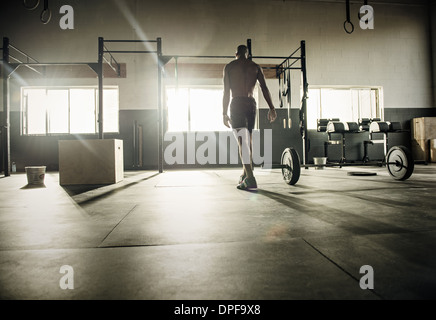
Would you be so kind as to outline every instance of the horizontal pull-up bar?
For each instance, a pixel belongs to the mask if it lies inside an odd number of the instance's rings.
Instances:
[[[236,57],[234,56],[203,56],[199,55],[201,56],[182,55],[179,55],[175,56],[172,57],[176,58],[200,58],[198,59],[206,58],[204,59],[211,58],[218,59],[222,58],[223,59],[231,59]]]
[[[79,63],[68,62],[66,63],[61,62],[57,63],[20,63],[15,65],[22,66],[33,66],[38,67],[38,66],[42,67],[47,66],[65,66],[84,65],[91,65],[95,64],[95,62],[89,63],[77,62]],[[13,63],[12,65],[14,65]]]
[[[284,68],[280,68],[280,70],[300,70],[303,68],[299,67],[288,67]]]
[[[158,53],[158,51],[124,51],[120,50],[114,51],[109,51],[105,50],[105,51],[102,52],[105,53]]]
[[[156,43],[159,41],[155,40],[102,40],[105,42],[109,42],[114,43],[118,42],[119,43]]]
[[[280,70],[300,70],[303,68],[299,67],[289,67],[285,68],[271,67],[261,67],[264,69]]]
[[[199,59],[203,58],[207,59],[208,58],[221,59],[219,58],[226,59],[233,59],[236,57],[234,56],[203,56],[179,55],[175,55],[174,58],[199,58]],[[271,56],[254,56],[250,58],[257,59],[281,59],[279,60],[286,59],[292,59],[299,60],[302,58],[298,57],[291,57]]]
[[[282,59],[280,60],[285,59],[290,59],[299,60],[302,58],[298,57],[286,57],[270,56],[254,56],[251,58],[256,59]]]

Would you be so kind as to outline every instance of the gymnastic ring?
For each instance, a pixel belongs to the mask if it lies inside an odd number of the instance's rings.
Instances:
[[[43,24],[48,24],[50,22],[51,18],[51,10],[49,9],[44,9],[41,14],[40,19]],[[47,18],[46,16],[47,14]]]
[[[25,8],[29,10],[33,10],[37,8],[40,2],[40,0],[37,0],[35,5],[33,6],[31,6],[27,5],[27,0],[23,0],[23,4]]]
[[[354,31],[354,26],[352,22],[351,21],[347,21],[347,19],[344,23],[344,29],[348,34],[352,34]],[[351,30],[350,32],[347,28],[347,24],[351,25]]]

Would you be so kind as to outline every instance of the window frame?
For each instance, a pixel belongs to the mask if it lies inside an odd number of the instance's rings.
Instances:
[[[310,104],[311,92],[313,90],[319,90],[319,96],[321,97],[317,103],[317,108],[316,112],[317,116],[313,123],[308,123],[308,130],[316,130],[317,126],[316,121],[318,119],[332,118],[334,117],[323,117],[321,113],[323,108],[322,101],[322,96],[321,92],[324,88],[324,90],[343,90],[350,91],[352,99],[352,90],[358,91],[359,96],[361,91],[368,90],[375,93],[375,111],[376,115],[373,115],[372,118],[380,118],[383,122],[384,118],[384,106],[383,87],[379,86],[357,86],[321,85],[317,86],[317,85],[312,86],[312,84],[309,88],[308,97],[308,109]],[[351,112],[353,116],[352,122],[358,122],[359,119],[367,117],[362,117],[362,109],[360,105],[362,99],[358,98],[357,107],[357,112],[353,112],[353,109],[357,106],[351,105]],[[342,122],[347,120],[342,119],[340,115],[339,115],[333,118],[339,118]],[[357,114],[357,118],[355,119],[355,114]]]
[[[54,136],[77,135],[94,135],[98,134],[98,86],[23,86],[21,89],[20,98],[21,102],[20,117],[20,136]],[[54,133],[50,132],[50,126],[49,105],[45,105],[45,133],[29,133],[29,122],[28,97],[25,93],[25,90],[30,90],[45,90],[47,97],[48,95],[48,91],[53,90],[66,90],[68,98],[68,132],[58,133],[60,132]],[[71,132],[71,90],[75,89],[94,90],[94,109],[95,119],[94,132],[78,133]],[[116,120],[117,124],[117,131],[105,131],[104,134],[119,134],[120,130],[119,117],[120,105],[119,101],[120,93],[119,86],[115,85],[109,85],[103,87],[103,95],[105,90],[117,90],[118,101],[117,102],[118,108],[117,113],[118,115]]]

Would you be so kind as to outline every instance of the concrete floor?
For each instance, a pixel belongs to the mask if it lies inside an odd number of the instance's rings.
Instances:
[[[44,188],[28,188],[25,173],[0,179],[0,299],[87,299],[205,300],[378,299],[436,299],[436,165],[416,166],[414,175],[406,182],[399,182],[392,179],[384,168],[358,168],[379,174],[372,177],[351,177],[346,173],[357,168],[303,170],[299,183],[293,187],[284,184],[279,170],[256,170],[259,189],[251,192],[236,190],[240,170],[230,169],[155,172],[126,172],[124,181],[114,186],[59,187],[57,172],[47,174]],[[372,266],[374,289],[363,290],[358,283],[366,274],[359,271],[365,265]],[[60,285],[64,279],[60,269],[64,265],[71,266],[75,274],[67,273],[74,281],[74,290],[63,290]]]

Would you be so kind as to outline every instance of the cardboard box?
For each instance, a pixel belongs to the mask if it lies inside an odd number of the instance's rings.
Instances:
[[[60,185],[80,185],[103,184],[114,184],[123,180],[124,176],[123,149],[123,141],[113,139],[101,140],[71,140],[59,141],[59,175]]]

